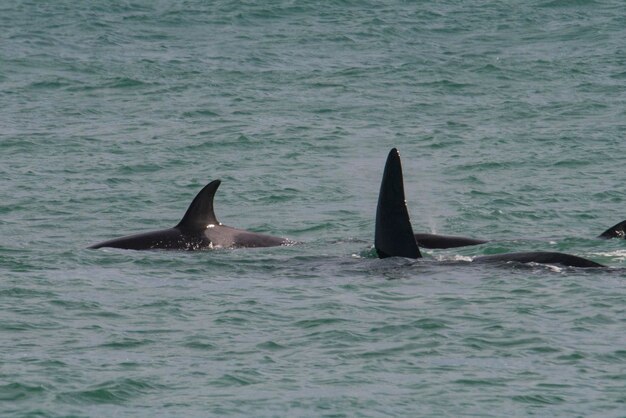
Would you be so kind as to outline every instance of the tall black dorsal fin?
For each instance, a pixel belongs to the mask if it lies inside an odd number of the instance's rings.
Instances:
[[[396,256],[417,259],[421,256],[412,228],[405,199],[401,161],[397,149],[393,148],[388,156],[383,175],[379,196],[376,216],[375,245],[379,258]]]
[[[617,238],[626,239],[626,219],[608,229],[598,236],[601,238],[606,239]]]
[[[195,228],[205,229],[208,225],[212,224],[216,225],[219,224],[214,212],[214,208],[213,204],[214,200],[214,196],[221,182],[220,180],[214,180],[205,186],[196,196],[190,205],[182,219],[176,227],[197,229]]]

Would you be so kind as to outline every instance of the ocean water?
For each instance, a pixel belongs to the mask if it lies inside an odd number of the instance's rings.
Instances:
[[[593,238],[625,217],[626,88],[626,9],[622,0],[436,1],[181,1],[115,0],[100,2],[15,0],[0,5],[0,417],[306,416],[331,417],[450,416],[626,416],[626,241]],[[215,177],[223,181],[216,198],[217,217],[225,224],[298,240],[289,247],[191,252],[87,250],[85,246],[113,237],[176,225],[198,190]],[[475,247],[425,252],[423,260],[377,259],[372,248],[376,200],[385,158],[391,146],[399,148],[403,160],[407,201],[415,230],[502,240]],[[472,256],[526,250],[564,251],[611,266],[608,270],[567,269],[555,266],[471,265]]]

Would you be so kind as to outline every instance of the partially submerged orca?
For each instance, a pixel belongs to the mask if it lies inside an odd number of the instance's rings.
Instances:
[[[441,249],[454,248],[466,246],[478,245],[490,242],[490,240],[479,239],[457,236],[452,236],[435,234],[419,233],[414,234],[414,235],[418,245],[423,248],[434,249]],[[611,227],[598,236],[597,238],[604,239],[611,239],[613,238],[626,239],[626,220],[625,220]]]
[[[405,198],[401,161],[397,149],[393,148],[389,153],[384,170],[376,213],[375,248],[379,258],[384,258],[396,256],[417,259],[422,257],[418,246],[419,236],[413,233]],[[576,267],[606,267],[598,263],[578,256],[555,252],[517,252],[475,257],[472,262],[484,263],[489,262],[507,262],[553,264]],[[486,242],[469,238],[457,237],[446,237],[450,244],[467,242],[463,245],[474,245]],[[446,247],[434,247],[437,248],[450,248],[455,246],[451,245]],[[441,246],[443,241],[439,241]]]
[[[213,203],[215,194],[222,181],[214,180],[204,187],[195,197],[181,221],[172,228],[131,235],[102,242],[87,248],[95,249],[105,247],[139,250],[161,249],[172,250],[195,250],[220,247],[230,248],[247,247],[267,247],[285,245],[292,243],[287,239],[233,228],[221,224],[215,216]]]
[[[489,240],[477,239],[465,237],[422,233],[416,233],[414,236],[419,246],[423,248],[434,249],[442,249],[453,248],[483,244],[489,242]]]

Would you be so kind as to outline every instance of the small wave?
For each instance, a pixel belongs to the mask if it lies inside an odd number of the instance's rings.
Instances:
[[[260,343],[255,346],[260,349],[272,351],[276,351],[281,350],[286,348],[285,346],[280,344],[273,341],[265,341],[267,342]]]
[[[215,117],[219,116],[219,113],[206,109],[197,109],[199,110],[187,111],[182,113],[182,116],[185,118],[209,117]]]
[[[137,347],[153,343],[154,341],[147,339],[142,339],[124,338],[119,340],[108,342],[99,346],[102,347],[117,349],[124,349]]]
[[[253,384],[260,383],[260,379],[255,379],[251,377],[245,377],[239,374],[239,375],[230,374],[226,374],[212,382],[213,385],[221,387],[244,386],[252,385]]]
[[[475,257],[471,256],[457,255],[459,254],[451,255],[445,255],[429,253],[433,256],[436,260],[444,262],[448,261],[459,262],[472,262]]]
[[[150,83],[143,82],[143,81],[131,78],[125,77],[117,77],[106,83],[103,87],[109,88],[122,89],[138,88],[150,85]]]
[[[553,8],[579,7],[582,6],[592,6],[596,4],[596,0],[553,0],[545,3],[538,7]]]
[[[55,89],[70,86],[73,84],[70,81],[65,79],[57,78],[58,79],[34,82],[30,84],[29,88],[36,89]]]
[[[215,345],[210,343],[199,340],[193,340],[187,342],[183,344],[183,346],[192,349],[197,350],[208,351],[213,350],[217,347]]]
[[[542,394],[537,394],[535,395],[523,395],[515,396],[511,399],[518,402],[528,404],[537,404],[541,405],[548,404],[559,404],[565,402],[565,399],[559,396],[553,396]]]
[[[551,271],[558,273],[560,273],[564,271],[564,267],[560,267],[556,265],[550,264],[546,264],[534,262],[526,263],[527,267],[541,268],[545,268]],[[518,264],[520,263],[515,263]]]
[[[58,396],[62,401],[78,404],[91,404],[95,403],[102,404],[122,404],[139,396],[143,395],[160,388],[160,386],[140,380],[126,378],[115,381],[106,382],[96,385],[84,390],[63,393]]]
[[[347,320],[340,318],[323,318],[325,319],[320,319],[306,320],[298,321],[295,325],[300,328],[313,328],[324,325],[339,323],[343,322],[347,322]]]
[[[37,386],[23,384],[15,382],[0,386],[0,401],[16,401],[35,396],[40,397],[42,392],[46,389],[40,385],[35,385]]]

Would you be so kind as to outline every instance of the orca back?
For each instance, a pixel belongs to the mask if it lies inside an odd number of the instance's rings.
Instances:
[[[483,244],[490,241],[458,236],[452,236],[422,233],[418,233],[414,235],[418,245],[420,248],[437,249],[443,249],[477,245]]]
[[[611,227],[598,236],[598,238],[607,239],[618,238],[622,239],[626,239],[626,220],[625,220]]]
[[[475,257],[473,262],[483,263],[486,262],[510,262],[527,263],[556,264],[571,267],[589,268],[590,267],[606,267],[606,266],[584,258],[568,254],[556,252],[540,252],[523,252],[507,253]]]

